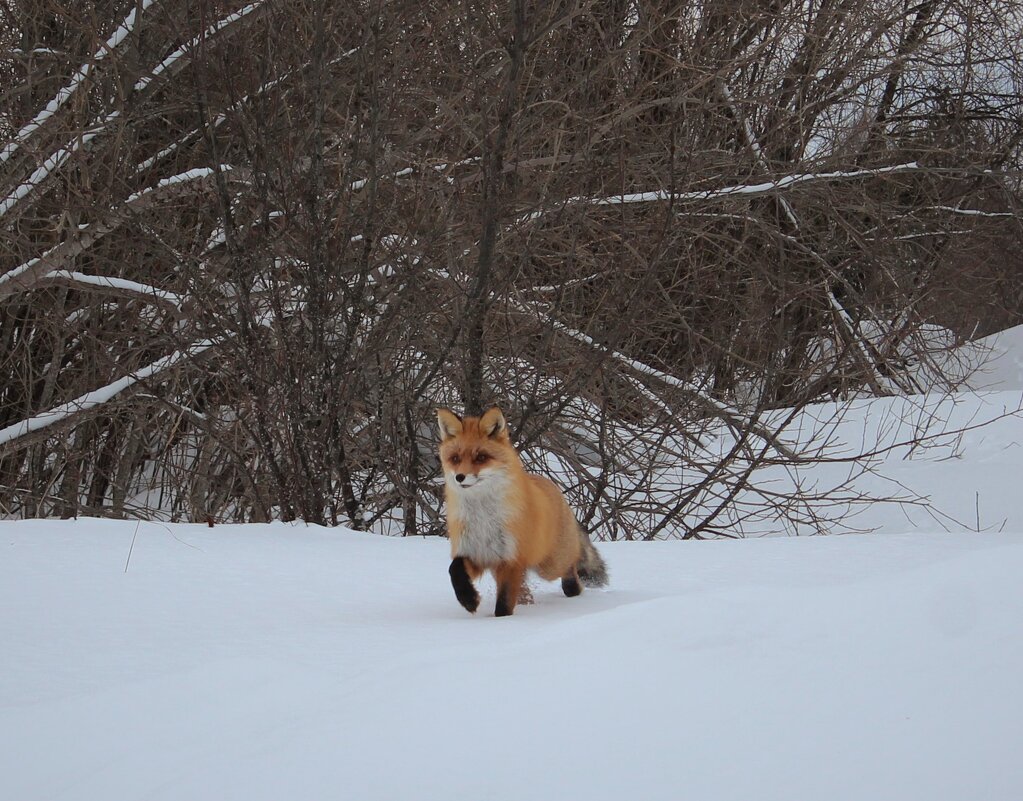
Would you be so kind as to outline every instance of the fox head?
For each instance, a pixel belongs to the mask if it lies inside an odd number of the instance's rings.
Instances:
[[[449,486],[466,490],[481,485],[508,478],[509,471],[522,466],[517,453],[510,442],[505,419],[500,409],[494,406],[480,417],[460,417],[448,409],[438,409],[437,414],[440,442],[439,453],[446,480]]]

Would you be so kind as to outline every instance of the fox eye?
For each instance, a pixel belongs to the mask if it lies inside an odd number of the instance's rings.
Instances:
[[[452,464],[457,465],[461,462],[461,458],[458,454],[451,456],[450,461]]]
[[[479,453],[475,455],[473,460],[475,463],[480,464],[486,462],[490,458],[488,454],[484,453]]]

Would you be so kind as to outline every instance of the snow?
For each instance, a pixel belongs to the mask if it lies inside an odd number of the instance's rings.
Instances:
[[[84,520],[0,523],[0,639],[0,749],[7,767],[0,775],[0,796],[13,799],[452,798],[718,799],[1019,798],[1023,787],[1018,747],[1023,730],[1023,695],[1015,691],[1023,664],[1019,611],[1023,606],[1023,534],[968,533],[602,544],[613,573],[612,588],[568,600],[551,583],[536,587],[537,602],[506,619],[492,618],[493,586],[484,588],[485,611],[470,617],[456,603],[447,582],[447,543],[288,525],[204,526],[141,524],[125,571],[136,523]]]
[[[160,179],[155,185],[144,189],[129,196],[125,201],[125,205],[131,205],[150,193],[194,181],[203,181],[215,176],[218,171],[212,168],[194,168],[182,173]],[[228,173],[232,169],[229,165],[220,165],[219,171]]]
[[[0,217],[2,217],[28,195],[52,172],[63,164],[71,154],[77,151],[80,145],[88,142],[95,136],[95,132],[87,132],[77,139],[71,146],[60,149],[51,155],[24,181],[18,184],[0,203]]]
[[[48,156],[38,168],[26,179],[16,186],[14,190],[0,202],[0,217],[2,217],[24,199],[32,194],[53,172],[61,167],[71,155],[75,153],[83,146],[87,145],[108,127],[114,121],[120,117],[120,111],[114,110],[107,114],[104,118],[87,130],[76,134],[72,140]]]
[[[196,358],[206,351],[223,343],[224,339],[203,339],[192,343],[184,349],[175,351],[104,386],[86,393],[70,401],[21,421],[11,424],[0,430],[0,456],[4,445],[27,435],[64,422],[74,415],[101,405],[108,402],[121,393],[154,378],[169,368]],[[253,321],[256,326],[270,326],[274,318],[272,313],[266,312]]]
[[[579,798],[594,801],[705,799],[844,799],[1012,800],[1023,797],[1023,695],[1018,688],[1023,669],[1023,517],[1018,499],[1023,421],[1017,413],[1023,390],[1023,331],[1013,329],[976,346],[996,357],[990,372],[974,380],[998,388],[956,394],[854,401],[838,425],[828,404],[812,407],[786,432],[794,446],[823,426],[851,447],[882,446],[866,489],[927,496],[931,507],[872,504],[856,522],[876,533],[842,536],[599,543],[611,570],[611,587],[566,599],[556,584],[534,583],[535,602],[507,618],[494,618],[495,586],[484,579],[482,611],[471,617],[456,603],[447,578],[448,542],[290,524],[208,526],[90,519],[0,522],[0,799],[228,799],[333,798],[438,800]],[[814,480],[828,486],[850,469],[840,460],[807,468]],[[927,447],[902,445],[914,417],[933,421]]]
[[[988,212],[981,210],[958,207],[942,206],[934,206],[933,209],[966,216],[975,216],[993,218],[1005,218],[1015,216],[1010,212]]]
[[[679,201],[688,200],[704,200],[735,195],[756,195],[775,191],[808,182],[848,179],[917,170],[920,166],[915,162],[901,164],[878,168],[849,171],[838,171],[823,173],[789,174],[773,181],[724,187],[719,189],[678,193],[662,190],[613,196],[594,201],[597,205],[615,205],[625,203],[644,202],[674,199]]]
[[[172,292],[130,280],[111,276],[92,275],[74,271],[58,270],[48,273],[47,278],[61,279],[80,284],[93,285],[103,288],[121,290],[163,301],[180,308],[186,299],[182,296]]]
[[[156,184],[130,195],[109,220],[79,226],[78,242],[66,241],[52,247],[41,256],[34,257],[0,276],[0,297],[18,291],[18,283],[24,288],[31,288],[34,279],[42,277],[45,272],[50,277],[141,293],[178,306],[185,300],[180,296],[146,285],[117,278],[106,278],[70,271],[49,269],[56,258],[56,263],[69,260],[107,233],[115,226],[117,214],[123,215],[133,206],[149,200],[156,193],[195,181],[204,181],[217,173],[212,168],[197,168],[159,180]],[[13,206],[6,201],[21,199],[25,193],[19,194],[19,190],[0,203],[0,217]],[[221,165],[220,170],[225,173],[232,169],[226,165]],[[80,142],[87,142],[94,134],[81,137]],[[21,189],[25,188],[29,184],[22,184]]]
[[[714,409],[726,419],[743,422],[750,426],[751,430],[785,456],[792,453],[785,445],[754,421],[749,421],[741,411],[712,396],[690,381],[683,380],[598,343],[591,337],[552,318],[548,323],[558,331],[594,349],[605,353],[637,374],[652,378],[667,385],[689,392],[700,398],[702,403]],[[524,313],[530,313],[531,307],[507,297],[506,302]],[[633,386],[656,403],[656,398],[637,383]],[[543,314],[536,305],[533,310]]]
[[[774,180],[751,184],[742,184],[707,190],[680,192],[662,189],[644,192],[628,193],[600,198],[574,197],[566,201],[565,205],[584,204],[597,206],[666,201],[682,202],[711,200],[737,195],[758,195],[778,191],[809,182],[844,180],[918,170],[920,165],[914,161],[901,164],[861,170],[790,174]],[[534,211],[521,218],[520,222],[528,222],[549,214],[553,209]]]
[[[18,267],[11,270],[6,273],[0,275],[0,286],[8,282],[13,282],[25,274],[39,263],[41,259],[51,254],[56,249],[53,248],[41,257],[35,257],[24,263]]]

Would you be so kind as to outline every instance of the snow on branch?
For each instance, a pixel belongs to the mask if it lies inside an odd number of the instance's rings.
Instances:
[[[601,277],[602,273],[598,272],[584,277],[568,280],[558,284],[544,285],[529,287],[526,291],[530,293],[538,294],[558,292],[581,284],[586,283]]]
[[[743,184],[715,189],[684,192],[673,192],[669,190],[658,190],[599,198],[577,197],[569,198],[563,205],[581,204],[594,206],[617,205],[663,201],[688,202],[720,199],[735,196],[755,196],[785,190],[804,183],[852,179],[920,170],[921,166],[916,161],[876,168],[820,173],[800,173],[787,175],[775,180],[752,184]],[[521,218],[521,222],[529,222],[551,213],[552,209],[535,211]]]
[[[1014,218],[1018,215],[1012,212],[989,212],[976,209],[946,206],[934,206],[930,209],[941,211],[967,216],[972,216],[996,218],[1010,217]]]
[[[211,129],[216,129],[227,120],[230,115],[237,112],[247,103],[254,98],[263,96],[298,73],[300,69],[293,69],[278,77],[263,84],[257,90],[243,97],[226,108],[215,117],[210,125]],[[152,156],[137,165],[135,169],[136,176],[143,173],[193,139],[199,136],[201,129],[195,128],[168,145]],[[331,67],[357,52],[361,48],[353,48],[327,63],[327,68]]]
[[[156,192],[194,181],[202,181],[214,177],[218,171],[212,168],[195,168],[182,173],[160,179],[154,186],[144,189],[129,196],[125,202],[127,206],[136,203],[150,193]],[[220,165],[219,171],[223,173],[231,172],[233,168],[229,165]]]
[[[147,75],[139,79],[134,86],[135,91],[140,91],[148,86],[152,81],[166,73],[172,74],[187,65],[188,61],[186,57],[188,53],[203,44],[206,40],[244,18],[255,11],[262,10],[265,4],[261,1],[250,4],[222,19],[210,26],[204,31],[187,42],[167,56]]]
[[[438,173],[445,172],[457,167],[478,163],[479,157],[472,157],[462,160],[449,163],[445,162],[428,166]],[[418,167],[410,166],[384,176],[377,176],[381,178],[395,179],[405,177],[414,173]],[[370,183],[370,178],[356,180],[349,184],[349,189],[353,191],[357,191],[362,189]],[[449,182],[453,179],[448,178]]]
[[[12,192],[0,201],[0,219],[42,183],[53,171],[57,169],[74,153],[83,145],[95,138],[105,125],[120,115],[118,111],[114,111],[105,118],[101,123],[90,130],[76,137],[69,143],[48,156],[38,168],[26,179],[14,188]]]
[[[547,317],[555,330],[589,347],[607,355],[636,374],[655,380],[659,383],[682,391],[694,398],[730,425],[740,428],[746,426],[757,436],[763,440],[781,455],[792,460],[797,460],[799,455],[778,439],[777,435],[738,410],[719,400],[712,397],[691,382],[684,380],[639,361],[599,343],[586,334],[570,327],[552,317]],[[505,301],[521,313],[534,314],[538,310],[507,297]]]
[[[114,32],[89,60],[78,69],[68,84],[60,90],[34,118],[23,126],[13,139],[0,152],[0,164],[8,161],[25,141],[61,108],[85,82],[91,73],[96,63],[118,48],[130,34],[135,27],[138,13],[146,11],[156,0],[143,0],[138,6],[134,7]]]
[[[70,421],[77,416],[108,402],[121,393],[182,362],[192,358],[216,344],[216,340],[206,339],[193,344],[184,350],[178,351],[166,356],[103,387],[82,395],[71,401],[0,430],[0,457],[9,449],[11,444],[31,434],[42,431],[56,425]]]
[[[163,179],[155,185],[132,195],[105,219],[98,221],[79,231],[77,235],[55,246],[40,256],[32,259],[0,276],[0,301],[7,297],[30,289],[50,273],[67,268],[74,259],[97,241],[129,218],[132,213],[142,210],[158,200],[177,195],[188,191],[205,189],[209,180],[216,174],[211,168],[200,168]],[[230,170],[226,166],[221,168],[222,172]]]
[[[121,293],[140,296],[144,298],[170,307],[177,312],[181,312],[185,298],[179,294],[127,279],[108,276],[93,275],[65,270],[58,270],[46,274],[36,285],[45,285],[51,283],[69,284],[114,291]]]
[[[878,394],[886,394],[884,388],[884,379],[876,362],[871,358],[870,347],[859,334],[848,312],[829,287],[827,291],[829,304],[834,312],[846,338],[852,343],[865,371],[867,379]],[[765,172],[769,171],[769,166],[748,118],[742,114],[735,102],[728,83],[721,79],[718,85],[734,119],[740,123],[743,135],[753,154],[755,162]],[[794,208],[787,198],[779,197],[779,203],[794,231],[800,231],[802,227]],[[797,242],[798,246],[812,254],[813,258],[829,272],[834,273],[829,264],[815,251]],[[902,167],[916,166],[915,162]],[[890,171],[897,168],[881,168]]]
[[[65,163],[70,156],[97,136],[120,116],[120,111],[114,110],[97,123],[46,158],[42,164],[7,196],[0,201],[0,219],[21,201],[28,196],[55,170]],[[182,59],[189,49],[193,49],[202,41],[261,8],[263,2],[251,4],[221,20],[164,59],[150,74],[140,79],[134,87],[139,91],[165,72],[171,74],[189,62]],[[13,153],[34,128],[25,133],[25,129],[2,151]],[[52,113],[45,110],[37,116],[40,126]],[[118,45],[130,32],[130,28],[119,38],[114,36],[107,42],[115,41]],[[143,0],[143,9],[151,5],[157,0]],[[134,11],[122,26],[129,22],[134,26]],[[54,110],[67,101],[65,96]],[[77,88],[79,82],[72,81],[72,87]],[[81,80],[89,73],[87,69]]]
[[[406,167],[386,177],[394,178],[398,178],[406,176],[414,172],[414,167]],[[349,188],[354,191],[364,188],[370,181],[370,179],[360,179],[351,183]]]
[[[23,441],[31,435],[38,435],[50,428],[72,423],[80,416],[107,403],[125,391],[138,387],[148,380],[173,367],[190,361],[227,342],[234,334],[228,334],[219,338],[203,339],[157,360],[113,382],[51,409],[0,429],[0,458],[12,451],[30,444],[35,438]],[[254,324],[261,327],[271,327],[274,319],[271,311],[256,317]],[[289,310],[296,314],[304,304],[296,304]]]

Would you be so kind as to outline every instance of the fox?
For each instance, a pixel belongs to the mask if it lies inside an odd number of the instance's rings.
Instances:
[[[451,556],[449,575],[456,598],[469,613],[476,613],[481,600],[474,582],[489,570],[497,583],[496,617],[512,615],[519,600],[527,569],[550,581],[560,579],[565,596],[578,597],[584,585],[599,588],[609,583],[606,563],[584,532],[560,489],[550,479],[526,472],[516,448],[511,443],[506,420],[500,408],[494,406],[478,417],[461,417],[449,409],[438,408],[439,454],[444,476],[447,531],[449,536]]]

